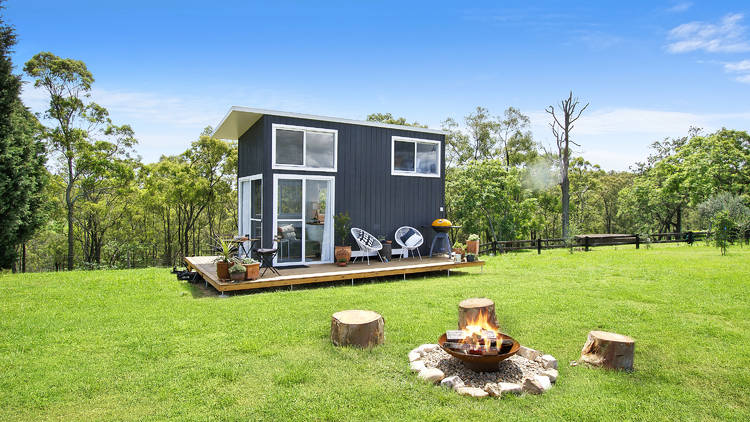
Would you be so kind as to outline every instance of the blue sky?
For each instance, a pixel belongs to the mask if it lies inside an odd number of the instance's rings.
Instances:
[[[506,107],[514,105],[530,116],[535,139],[551,147],[553,141],[544,107],[557,102],[571,90],[591,106],[574,130],[574,139],[582,145],[578,153],[607,169],[623,169],[647,156],[649,143],[667,136],[682,136],[691,124],[711,130],[724,126],[744,130],[750,127],[750,3],[743,1],[680,1],[576,2],[549,1],[443,2],[253,2],[134,1],[129,2],[8,0],[4,18],[15,26],[20,39],[13,57],[17,68],[40,50],[84,61],[96,78],[92,99],[108,108],[115,122],[132,124],[140,143],[137,149],[147,163],[184,150],[206,125],[216,126],[231,105],[236,105],[359,119],[373,112],[388,112],[437,127],[448,116],[460,119],[480,104],[499,116]],[[44,110],[45,98],[29,86],[25,87],[24,102],[35,111]]]

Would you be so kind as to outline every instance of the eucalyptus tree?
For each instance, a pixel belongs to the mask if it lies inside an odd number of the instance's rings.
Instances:
[[[129,125],[117,126],[113,124],[105,108],[89,100],[91,87],[94,81],[93,76],[82,61],[60,57],[48,52],[42,52],[37,54],[25,64],[24,71],[34,79],[34,86],[45,91],[49,98],[49,106],[40,117],[51,126],[43,128],[43,136],[48,141],[49,149],[56,154],[58,169],[65,184],[65,204],[67,216],[67,243],[68,249],[67,266],[70,271],[74,266],[74,229],[76,202],[88,193],[96,191],[102,185],[97,183],[86,183],[85,178],[93,172],[106,168],[120,160],[128,159],[128,153],[136,141]]]
[[[562,197],[562,234],[563,238],[569,238],[570,196],[570,183],[568,174],[570,159],[570,144],[581,146],[572,140],[570,135],[575,123],[581,116],[588,106],[588,103],[579,108],[580,104],[579,99],[573,97],[572,90],[568,97],[564,99],[560,102],[558,111],[551,105],[547,107],[546,111],[551,115],[552,119],[550,126],[556,141],[557,146],[560,171],[560,181]]]

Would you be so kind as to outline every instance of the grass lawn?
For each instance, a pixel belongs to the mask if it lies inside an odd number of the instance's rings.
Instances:
[[[587,253],[561,250],[488,257],[485,269],[395,281],[238,295],[226,298],[206,294],[203,288],[176,281],[167,269],[160,269],[7,275],[0,280],[0,420],[124,420],[160,419],[225,420],[524,420],[557,419],[592,420],[750,420],[750,248],[733,247],[725,258],[714,247],[678,245],[636,250],[632,247],[597,248]],[[439,334],[456,325],[458,301],[478,295],[494,299],[502,329],[524,344],[555,355],[561,364],[557,386],[544,395],[476,400],[421,383],[408,369],[407,351],[422,343],[435,342]],[[328,339],[331,313],[353,308],[373,309],[385,316],[387,344],[370,351],[333,347]],[[567,364],[578,358],[589,329],[621,332],[636,338],[635,372],[618,373]]]

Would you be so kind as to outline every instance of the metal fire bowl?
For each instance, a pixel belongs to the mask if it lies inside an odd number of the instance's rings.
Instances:
[[[474,355],[457,352],[443,346],[447,339],[446,334],[443,334],[438,341],[439,346],[446,352],[462,361],[466,367],[476,372],[495,372],[499,370],[498,366],[500,362],[516,354],[520,347],[520,343],[511,337],[503,333],[498,333],[498,341],[502,341],[502,339],[509,339],[513,341],[513,345],[508,353],[488,356]]]

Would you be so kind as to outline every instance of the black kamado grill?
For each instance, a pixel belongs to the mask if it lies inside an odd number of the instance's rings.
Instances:
[[[449,220],[441,218],[433,221],[431,225],[432,229],[436,232],[431,245],[430,254],[431,257],[433,253],[441,254],[446,253],[450,256],[451,250],[451,245],[448,233],[451,228],[459,228],[462,226],[453,226]]]

